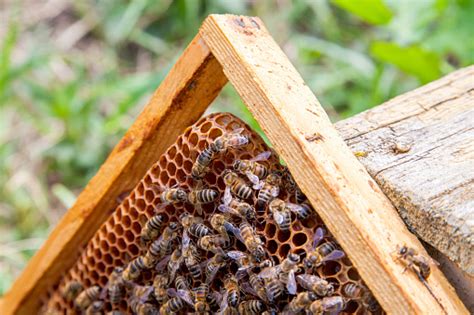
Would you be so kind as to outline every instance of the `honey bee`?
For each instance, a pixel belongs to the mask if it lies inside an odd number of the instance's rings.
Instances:
[[[180,290],[189,291],[189,283],[187,279],[182,275],[178,275],[175,280],[175,286],[177,290]]]
[[[218,210],[224,213],[239,217],[242,219],[245,219],[249,221],[252,221],[256,219],[256,215],[255,208],[251,205],[236,198],[234,198],[230,195],[223,197],[223,204],[219,205]]]
[[[243,291],[259,298],[265,302],[269,302],[267,296],[267,292],[265,288],[264,284],[261,278],[260,279],[256,273],[250,272],[249,275],[249,282],[246,282],[242,283],[242,287]]]
[[[88,315],[101,315],[103,314],[104,302],[99,300],[98,301],[94,301],[92,304],[87,307],[85,314]]]
[[[229,240],[227,240],[223,237],[219,235],[207,235],[203,237],[199,239],[198,238],[197,245],[198,247],[206,251],[210,251],[211,252],[216,253],[220,252],[222,248],[227,248],[230,244]]]
[[[124,295],[125,288],[125,284],[123,279],[122,274],[124,270],[122,267],[116,267],[112,272],[109,278],[108,283],[106,287],[105,293],[108,293],[110,302],[112,304],[119,304],[122,299]]]
[[[272,199],[278,197],[280,190],[281,180],[282,178],[280,172],[272,172],[266,177],[264,181],[261,182],[261,188],[258,193],[257,198],[257,203],[259,207],[263,207],[264,205],[269,203]]]
[[[162,304],[168,300],[168,296],[167,292],[168,286],[169,280],[168,282],[168,277],[162,274],[157,274],[159,275],[156,275],[153,281],[153,288],[154,296],[158,303]]]
[[[132,300],[131,302],[130,300],[130,307],[133,313],[133,314],[140,315],[153,315],[158,314],[158,310],[156,306],[150,303],[140,303],[142,302],[136,300]]]
[[[73,281],[68,282],[62,292],[62,295],[66,301],[73,301],[80,293],[83,289],[83,287],[81,283],[75,280],[71,280]]]
[[[324,237],[325,233],[323,229],[318,227],[315,232],[312,245],[307,249],[307,256],[304,260],[304,264],[306,268],[318,267],[327,261],[331,261],[340,259],[344,257],[346,253],[336,248],[339,248],[335,242],[326,242],[318,246],[318,245]]]
[[[188,197],[188,195],[185,190],[184,190],[180,188],[176,188],[172,187],[174,188],[167,188],[163,191],[161,193],[160,198],[162,207],[171,204],[182,202],[186,202]]]
[[[267,160],[271,155],[271,151],[265,151],[256,156],[256,157],[249,160],[236,160],[233,165],[234,171],[238,172],[247,176],[250,181],[254,184],[254,189],[258,189],[256,188],[259,187],[260,180],[266,177],[268,173],[267,168],[263,165],[257,162]]]
[[[182,249],[185,264],[191,275],[194,279],[199,279],[201,276],[201,271],[200,262],[199,260],[197,248],[192,244],[191,244],[189,239],[183,239],[183,251]]]
[[[211,203],[217,198],[218,194],[218,192],[212,189],[195,189],[197,190],[192,190],[188,195],[188,201],[195,206],[196,209],[199,215],[202,215],[202,205],[205,204]]]
[[[206,283],[202,283],[195,289],[194,294],[195,300],[194,307],[195,311],[199,313],[209,312],[210,311],[210,307],[208,303],[207,302],[207,298],[209,290],[209,285]]]
[[[98,300],[100,293],[100,287],[98,286],[95,286],[88,288],[83,291],[75,298],[74,303],[76,307],[77,308],[84,311],[85,310],[95,301]]]
[[[337,314],[344,310],[346,306],[346,301],[343,297],[339,296],[332,296],[330,297],[325,297],[322,299],[315,300],[310,306],[309,309],[310,314],[319,315],[326,313]]]
[[[131,299],[133,300],[137,300],[141,303],[145,303],[150,301],[152,297],[152,292],[154,291],[154,287],[150,285],[144,285],[146,286],[140,285],[133,285],[133,286],[131,294]]]
[[[239,304],[238,309],[239,314],[246,315],[256,315],[260,314],[265,310],[265,306],[263,302],[259,300],[246,300],[248,301],[243,301]]]
[[[152,268],[156,264],[157,260],[161,258],[170,254],[172,249],[172,244],[174,240],[178,237],[178,232],[179,224],[176,222],[170,222],[168,226],[164,230],[161,236],[151,244],[143,259],[146,269]]]
[[[244,130],[244,128],[238,128],[229,133],[225,133],[221,136],[217,137],[211,145],[214,152],[218,153],[222,153],[228,149],[235,149],[243,147],[249,143],[249,138],[246,136],[241,134]]]
[[[301,292],[297,294],[285,308],[285,311],[291,314],[297,314],[306,309],[311,305],[313,301],[314,301],[319,298],[318,297],[314,292],[310,292],[306,291],[305,292]]]
[[[176,275],[176,273],[180,267],[184,259],[181,248],[178,248],[174,250],[170,256],[167,256],[161,261],[157,264],[156,269],[158,271],[162,271],[165,267],[166,266],[169,276],[168,282],[173,282]]]
[[[400,247],[397,245],[398,259],[402,259],[406,265],[405,271],[408,267],[416,273],[417,271],[414,266],[418,267],[419,274],[422,278],[426,280],[430,276],[431,272],[431,265],[437,265],[438,263],[432,259],[424,256],[420,254],[413,248],[404,245]]]
[[[228,170],[226,170],[223,179],[226,186],[224,193],[224,200],[228,200],[232,198],[231,193],[232,193],[241,199],[245,200],[251,198],[252,194],[252,189],[247,185],[243,179],[239,177],[236,173]]]
[[[233,231],[236,229],[233,225],[233,224],[229,222],[225,216],[221,214],[213,214],[210,219],[210,223],[213,229],[228,242],[230,241],[228,233],[229,231]]]
[[[276,224],[280,230],[285,231],[289,230],[291,223],[291,214],[290,210],[286,207],[286,203],[282,200],[278,198],[276,198],[271,201],[269,205],[269,209],[274,220]]]
[[[142,243],[146,244],[153,240],[157,238],[160,232],[162,224],[163,224],[163,215],[162,217],[161,213],[150,218],[142,229],[140,238]]]
[[[121,311],[117,310],[114,310],[107,312],[106,315],[124,315]]]
[[[360,299],[364,297],[368,292],[368,290],[363,286],[355,284],[356,283],[349,282],[343,286],[342,291],[341,291],[343,295],[349,298],[354,299]]]
[[[286,284],[286,288],[289,294],[294,295],[296,294],[297,285],[296,282],[295,274],[298,270],[298,265],[300,261],[299,255],[293,253],[289,253],[288,255],[279,265],[263,269],[259,274],[259,277],[264,279],[272,279],[276,278],[280,281]]]
[[[185,306],[186,305],[184,300],[177,296],[174,296],[161,306],[159,313],[161,315],[168,315],[175,314],[182,310]]]
[[[244,244],[253,257],[257,262],[261,262],[261,261],[265,255],[265,251],[263,247],[263,242],[255,232],[254,228],[246,221],[242,221],[238,229],[233,230],[233,234]]]
[[[291,194],[294,194],[296,202],[300,204],[304,203],[307,199],[306,197],[294,180],[291,174],[287,168],[286,167],[283,173],[283,185],[287,192]]]
[[[281,296],[285,290],[284,285],[279,279],[277,274],[276,274],[271,277],[267,277],[263,278],[265,291],[266,295],[266,300],[270,302],[271,303],[275,302],[277,298]]]
[[[218,271],[226,265],[227,258],[226,254],[222,251],[221,251],[217,253],[211,258],[206,262],[205,267],[206,283],[211,283],[213,280]]]
[[[334,289],[333,285],[329,282],[315,275],[306,274],[302,274],[297,276],[297,281],[303,289],[309,290],[322,297],[326,296],[330,296],[334,293]]]
[[[214,158],[217,152],[214,151],[214,147],[215,146],[211,145],[207,147],[201,152],[200,152],[196,159],[196,160],[193,165],[191,171],[191,175],[194,180],[202,180],[206,174],[209,170],[209,166]]]
[[[235,277],[235,276],[232,275],[225,278],[224,283],[224,287],[227,292],[227,300],[228,304],[232,307],[237,307],[239,303],[240,299],[240,291],[238,281]]]
[[[135,280],[141,275],[141,272],[147,268],[144,262],[144,258],[142,256],[138,256],[138,257],[128,263],[125,269],[122,274],[122,276],[123,280],[127,281],[127,282]]]
[[[184,228],[184,230],[183,234],[188,233],[195,237],[201,237],[209,234],[209,228],[205,225],[203,223],[203,219],[200,217],[195,217],[188,213],[184,213],[179,216],[180,221]],[[183,235],[183,238],[188,237],[187,235]]]

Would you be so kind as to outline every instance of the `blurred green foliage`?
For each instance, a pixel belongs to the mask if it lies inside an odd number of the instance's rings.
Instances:
[[[401,0],[332,0],[233,1],[229,0],[149,0],[55,1],[53,5],[45,1],[23,0],[0,6],[0,105],[0,293],[5,291],[63,213],[74,201],[75,197],[97,170],[110,151],[133,121],[152,92],[159,84],[197,30],[204,17],[211,13],[230,13],[260,16],[334,120],[353,115],[456,69],[473,63],[474,2],[470,0]],[[232,87],[227,86],[210,111],[231,111],[257,127]]]

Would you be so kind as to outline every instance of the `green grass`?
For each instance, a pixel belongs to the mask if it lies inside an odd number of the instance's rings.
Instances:
[[[459,68],[474,63],[474,42],[471,35],[474,26],[474,1],[425,0],[421,1],[367,0],[358,2],[339,0],[254,1],[138,0],[70,1],[51,9],[39,1],[24,0],[0,7],[1,16],[10,18],[0,20],[0,295],[6,290],[47,236],[49,232],[98,168],[140,111],[154,89],[159,85],[186,45],[193,37],[205,16],[211,13],[234,13],[260,16],[334,120],[348,117]],[[210,110],[232,111],[257,127],[232,87],[228,86]]]

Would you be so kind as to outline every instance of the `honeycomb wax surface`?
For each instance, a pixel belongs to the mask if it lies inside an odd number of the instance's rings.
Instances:
[[[248,145],[240,149],[230,149],[220,155],[211,163],[209,171],[203,181],[204,187],[217,190],[219,195],[215,202],[203,206],[203,218],[209,227],[208,217],[216,211],[225,190],[222,174],[225,169],[231,169],[235,159],[250,159],[262,152],[270,150],[263,140],[244,123],[233,115],[225,113],[216,113],[203,118],[188,128],[148,171],[132,192],[122,202],[95,234],[82,251],[76,263],[62,275],[59,282],[52,286],[42,298],[44,310],[68,314],[77,312],[72,303],[64,300],[61,293],[65,286],[72,280],[77,280],[86,288],[96,285],[105,288],[109,276],[115,267],[124,266],[136,257],[145,253],[146,249],[140,244],[140,235],[142,228],[149,218],[158,213],[162,213],[165,219],[164,226],[171,221],[179,221],[178,216],[185,211],[199,217],[193,205],[186,202],[160,207],[160,190],[156,188],[172,187],[176,185],[188,191],[196,185],[190,175],[193,164],[198,154],[203,150],[216,138],[224,133],[240,128],[244,128],[243,134],[248,136],[250,140]],[[316,227],[324,227],[321,220],[315,213],[308,219],[301,221],[294,217],[289,231],[281,231],[268,215],[269,211],[267,206],[264,213],[257,215],[256,229],[275,263],[279,263],[290,252],[297,253],[304,257],[306,248],[311,244]],[[330,261],[317,268],[314,274],[318,275],[334,284],[335,291],[334,295],[341,295],[342,288],[349,283],[364,285],[357,271],[347,257],[336,261]],[[344,312],[362,314],[369,312],[366,304],[359,300],[349,300]],[[220,271],[211,286],[211,290],[221,288],[225,275],[236,270],[230,263],[228,268]],[[104,312],[117,309],[130,314],[130,306],[125,298],[119,305],[113,307],[106,298]],[[272,154],[268,160],[260,162],[270,170],[283,169],[276,154]],[[152,269],[142,273],[136,283],[143,285],[152,284],[156,271]],[[295,202],[295,198],[282,188],[279,197],[286,201]],[[229,250],[235,249],[245,251],[245,246],[234,240]],[[199,250],[202,262],[213,255]],[[282,308],[288,301],[288,297],[284,295],[282,300],[278,305]],[[328,232],[324,239],[335,241]],[[241,299],[252,298],[242,295]],[[193,311],[188,308],[187,312]]]

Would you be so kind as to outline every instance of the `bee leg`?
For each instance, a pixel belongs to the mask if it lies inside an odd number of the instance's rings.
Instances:
[[[196,209],[198,214],[199,214],[201,217],[203,213],[201,203],[200,205],[199,203],[195,205],[195,209]]]

